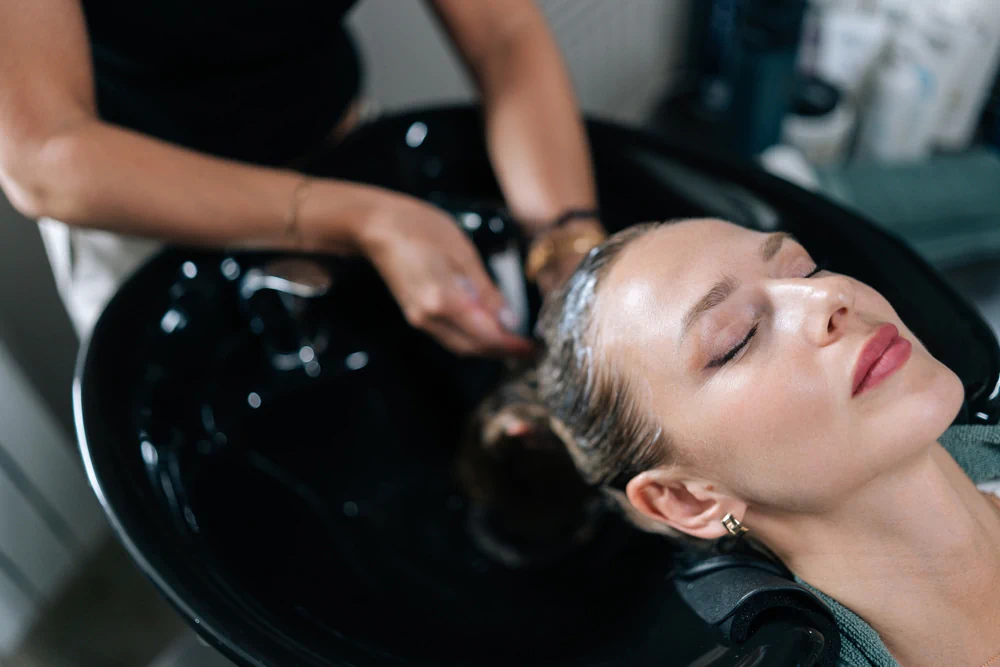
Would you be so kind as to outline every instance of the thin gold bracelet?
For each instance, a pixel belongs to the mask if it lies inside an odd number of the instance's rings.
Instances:
[[[302,239],[301,230],[299,224],[299,213],[306,189],[314,182],[311,177],[305,176],[297,185],[293,192],[286,221],[285,229],[287,237],[292,240],[294,247],[299,248],[302,244]]]

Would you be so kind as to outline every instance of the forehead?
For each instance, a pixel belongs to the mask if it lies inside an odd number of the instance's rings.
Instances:
[[[755,261],[756,252],[766,235],[720,220],[692,220],[665,225],[638,239],[625,248],[605,279],[598,298],[598,317],[603,338],[610,343],[620,336],[627,334],[629,342],[638,343],[646,336],[678,336],[685,310],[702,297],[707,289],[724,273],[735,272],[738,266]]]

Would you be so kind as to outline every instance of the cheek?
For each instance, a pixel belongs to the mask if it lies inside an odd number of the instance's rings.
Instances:
[[[685,422],[685,431],[697,437],[691,438],[694,460],[702,464],[705,472],[751,497],[760,498],[801,492],[794,480],[810,485],[809,470],[837,448],[829,446],[832,440],[843,435],[835,401],[823,373],[807,360],[785,358],[767,360],[766,364],[746,367],[717,376],[691,401]]]
[[[835,415],[837,402],[833,400],[834,392],[815,355],[795,354],[795,350],[786,350],[784,354],[767,356],[722,380],[718,399],[730,408],[725,418],[732,428],[756,439],[780,440],[791,432],[804,430],[809,424],[813,430],[818,424],[829,422]]]

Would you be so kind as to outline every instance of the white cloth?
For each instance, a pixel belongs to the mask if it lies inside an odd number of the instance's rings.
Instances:
[[[977,486],[978,489],[985,492],[990,493],[1000,498],[1000,480],[993,480],[995,481],[985,482],[978,485]]]
[[[162,244],[152,240],[129,237],[103,231],[69,226],[52,218],[43,218],[38,223],[60,296],[67,310],[74,327],[81,340],[88,337],[107,303],[125,279],[160,248]]]

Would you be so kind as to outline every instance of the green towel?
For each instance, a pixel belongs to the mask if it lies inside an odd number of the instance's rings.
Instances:
[[[914,164],[882,164],[874,162],[856,161],[846,165],[819,169],[821,191],[842,204],[861,212],[876,224],[900,237],[939,269],[1000,257],[1000,155],[994,148],[978,147],[958,154],[940,155]]]
[[[976,484],[1000,479],[1000,426],[968,425],[950,427],[940,439],[942,445]],[[844,667],[898,667],[898,662],[893,658],[876,631],[853,612],[797,577],[797,581],[814,591],[830,608],[841,631],[841,648],[838,664]]]

